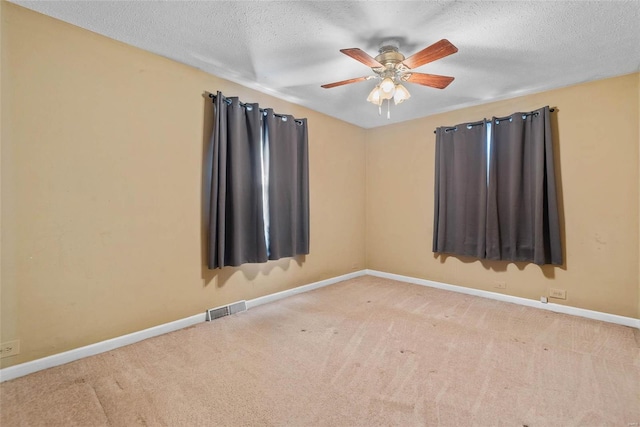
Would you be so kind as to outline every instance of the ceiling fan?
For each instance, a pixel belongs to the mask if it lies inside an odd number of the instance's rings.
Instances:
[[[379,50],[379,54],[374,58],[358,48],[340,49],[342,53],[370,67],[376,75],[355,78],[322,85],[326,89],[367,80],[377,79],[381,82],[370,93],[367,100],[379,106],[380,113],[383,100],[393,98],[396,105],[411,97],[409,93],[401,83],[408,82],[440,89],[444,89],[453,81],[454,77],[414,72],[413,69],[455,53],[459,50],[445,38],[406,58],[399,51],[399,47],[392,42],[386,42]]]

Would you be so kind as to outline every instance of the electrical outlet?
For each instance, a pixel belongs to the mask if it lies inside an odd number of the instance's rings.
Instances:
[[[562,289],[549,288],[549,297],[553,298],[566,300],[566,290]]]
[[[20,340],[13,340],[15,341],[10,341],[0,344],[0,358],[11,357],[9,356],[14,356],[20,353]]]
[[[506,282],[502,281],[496,281],[494,284],[494,288],[501,289],[506,289],[507,287]]]

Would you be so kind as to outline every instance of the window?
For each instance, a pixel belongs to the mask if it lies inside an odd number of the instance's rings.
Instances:
[[[553,144],[549,116],[549,106],[529,113],[516,113],[508,117],[438,128],[436,132],[436,150],[433,251],[437,253],[471,256],[481,259],[519,261],[559,265],[563,263],[553,156]]]
[[[226,98],[219,92],[216,96],[210,95],[214,100],[214,127],[209,148],[207,167],[208,223],[207,265],[210,269],[272,260],[309,253],[309,244],[308,138],[306,120],[276,114],[270,109],[261,110],[258,104],[243,104],[236,98]]]

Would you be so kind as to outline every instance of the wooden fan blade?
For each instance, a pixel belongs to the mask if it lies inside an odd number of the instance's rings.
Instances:
[[[445,38],[408,57],[402,63],[409,68],[412,69],[436,60],[440,59],[457,52],[459,50]]]
[[[338,86],[344,85],[361,81],[366,80],[369,78],[367,77],[358,77],[360,78],[355,78],[337,82],[332,83],[323,85],[320,87],[327,88],[332,88]]]
[[[372,68],[376,68],[383,67],[379,62],[365,52],[358,48],[351,48],[347,49],[341,49],[340,51],[346,55]]]
[[[454,79],[454,77],[445,76],[429,74],[421,73],[412,73],[407,80],[409,82],[440,89],[443,89],[449,85]]]

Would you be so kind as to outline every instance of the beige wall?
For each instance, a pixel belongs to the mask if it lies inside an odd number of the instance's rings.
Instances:
[[[633,74],[459,110],[369,131],[367,135],[367,268],[458,285],[499,292],[494,286],[499,280],[507,283],[506,294],[535,299],[547,294],[550,287],[567,289],[567,301],[551,300],[558,303],[637,318],[639,303],[639,199],[639,74]],[[565,260],[564,267],[539,267],[532,264],[489,262],[451,257],[436,258],[431,250],[433,222],[433,206],[435,127],[505,115],[518,111],[529,111],[545,105],[559,109],[552,114],[557,146],[556,154]]]
[[[249,299],[354,271],[364,269],[364,245],[365,149],[362,129],[83,30],[2,1],[2,286],[1,341],[21,339],[21,355],[1,360],[3,367],[56,353],[203,312],[207,308],[242,299]],[[286,259],[265,264],[211,271],[203,268],[201,203],[203,146],[209,134],[210,100],[203,98],[203,91],[218,91],[310,120],[311,253],[303,260]]]

